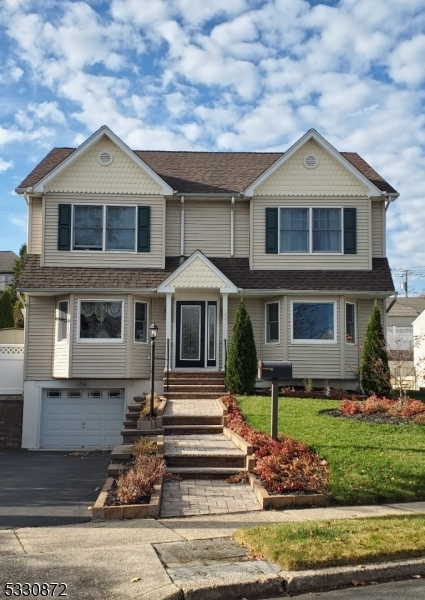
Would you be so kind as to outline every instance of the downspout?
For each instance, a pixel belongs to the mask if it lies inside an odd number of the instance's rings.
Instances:
[[[184,224],[185,226],[184,220],[185,222],[184,215],[184,196],[181,196],[180,201],[181,199],[181,240],[180,251],[181,257],[184,257]]]
[[[27,188],[27,190],[23,193],[23,197],[25,202],[27,206],[27,238],[26,243],[27,247],[27,251],[29,251],[30,243],[30,205],[31,199],[28,195],[27,192],[31,191],[31,188]]]
[[[230,254],[232,258],[234,255],[234,215],[235,197],[233,196],[232,195],[231,202],[230,227],[231,229],[230,234],[231,232],[231,243]]]
[[[386,314],[387,312],[388,314],[392,307],[395,303],[397,299],[398,293],[399,292],[395,291],[393,300],[392,301],[386,310]]]

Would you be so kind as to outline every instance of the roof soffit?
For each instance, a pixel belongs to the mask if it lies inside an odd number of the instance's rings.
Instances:
[[[311,129],[303,136],[271,166],[265,171],[252,183],[244,191],[244,195],[249,196],[254,195],[255,189],[299,150],[310,140],[313,139],[339,163],[346,169],[361,183],[367,188],[370,196],[381,196],[386,194],[377,187],[365,176],[356,168],[314,129]]]
[[[102,126],[99,130],[90,137],[65,159],[53,169],[34,186],[32,191],[36,193],[44,193],[45,187],[52,179],[56,178],[59,174],[70,166],[74,161],[80,157],[90,148],[100,140],[104,135],[116,145],[149,176],[161,187],[162,195],[173,195],[173,189],[138,156],[117,136],[106,126]]]

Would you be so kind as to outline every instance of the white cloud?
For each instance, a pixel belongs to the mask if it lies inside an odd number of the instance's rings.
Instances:
[[[5,216],[12,225],[17,228],[23,233],[25,233],[27,229],[27,220],[24,216],[16,214],[6,214]]]
[[[2,173],[6,171],[14,166],[14,162],[11,160],[12,161],[7,161],[1,158],[0,159],[0,173]]]
[[[425,34],[420,34],[409,40],[407,40],[399,44],[392,53],[389,60],[391,77],[397,82],[409,85],[416,86],[422,83],[425,79],[424,56],[425,58]]]

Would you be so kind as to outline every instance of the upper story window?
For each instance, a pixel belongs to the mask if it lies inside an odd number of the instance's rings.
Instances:
[[[58,250],[64,251],[133,252],[150,252],[150,206],[83,205],[60,204],[58,208],[59,213],[58,230]]]
[[[292,307],[292,343],[336,343],[336,306],[335,302],[294,302],[291,303]]]
[[[304,207],[272,207],[265,209],[265,226],[266,254],[302,253],[307,254],[357,254],[357,213],[356,208]]]
[[[57,340],[58,342],[62,341],[67,340],[68,334],[67,332],[68,328],[68,318],[69,310],[68,305],[69,307],[68,301],[60,301],[57,306]]]
[[[341,208],[280,208],[280,242],[279,253],[341,253],[342,245]]]
[[[83,301],[79,300],[79,324],[78,339],[86,341],[93,340],[112,341],[116,342],[123,341],[123,301]]]
[[[279,343],[279,302],[271,302],[266,304],[266,343]]]

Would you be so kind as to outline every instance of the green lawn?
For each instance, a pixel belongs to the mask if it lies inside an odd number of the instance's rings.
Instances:
[[[333,504],[360,504],[425,500],[425,427],[381,425],[337,418],[321,415],[321,411],[339,407],[339,401],[288,398],[279,398],[279,432],[292,437],[299,441],[304,441],[329,462],[331,500]],[[238,397],[242,410],[249,424],[255,428],[270,432],[270,397]]]

